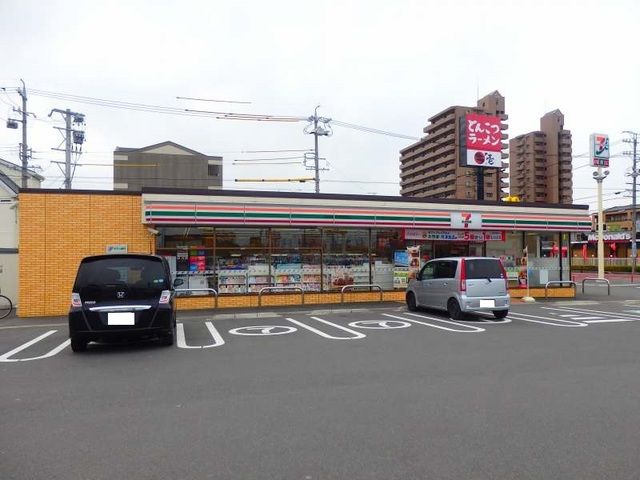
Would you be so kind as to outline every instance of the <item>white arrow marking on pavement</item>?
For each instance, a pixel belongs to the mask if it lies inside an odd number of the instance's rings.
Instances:
[[[419,324],[447,331],[462,333],[476,333],[483,332],[486,330],[479,327],[457,323],[455,322],[427,316],[408,313],[404,314],[444,323],[455,325],[460,327],[464,327],[464,329],[459,329],[451,328],[436,324],[421,321],[410,318],[402,317],[384,313],[385,316]]]
[[[287,318],[287,320],[301,327],[319,335],[325,338],[333,339],[338,340],[346,340],[361,339],[366,337],[366,335],[356,331],[322,319],[318,317],[311,317],[313,319],[334,327],[340,330],[345,331],[354,335],[353,337],[335,337],[304,323],[298,321],[292,318]]]
[[[69,339],[45,354],[40,356],[20,359],[11,359],[10,357],[23,350],[24,350],[47,337],[57,332],[57,330],[50,330],[30,341],[0,356],[0,362],[14,362],[38,360],[54,356],[68,346],[70,343]]]
[[[224,339],[214,326],[212,322],[204,322],[211,335],[214,340],[214,343],[208,345],[200,346],[191,346],[186,344],[186,342],[183,323],[179,322],[177,325],[177,344],[178,348],[189,349],[202,349],[216,347],[226,344],[225,343]]]

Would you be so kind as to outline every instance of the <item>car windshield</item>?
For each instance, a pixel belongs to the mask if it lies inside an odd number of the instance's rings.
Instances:
[[[168,287],[163,266],[161,260],[130,257],[114,257],[85,261],[80,266],[74,287],[74,291],[79,293],[83,300],[109,300],[118,298],[117,291],[126,292],[119,298],[125,298],[129,300],[156,297]]]
[[[492,259],[469,259],[465,261],[466,273],[466,278],[469,279],[504,278],[504,276],[498,260]]]

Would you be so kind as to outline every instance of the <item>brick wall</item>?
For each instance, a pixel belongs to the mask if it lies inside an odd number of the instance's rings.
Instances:
[[[28,193],[19,194],[19,282],[20,300],[17,313],[21,317],[64,315],[68,312],[71,289],[80,260],[87,255],[105,254],[107,244],[127,244],[129,253],[150,253],[154,246],[154,239],[141,222],[141,197],[137,195],[126,195],[67,193]]]

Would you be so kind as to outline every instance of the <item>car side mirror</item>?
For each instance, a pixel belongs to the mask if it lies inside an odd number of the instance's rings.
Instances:
[[[416,280],[418,281],[422,281],[422,277],[421,273],[418,273],[416,276]]]
[[[181,278],[176,278],[173,283],[173,287],[178,287],[184,284],[184,280]]]

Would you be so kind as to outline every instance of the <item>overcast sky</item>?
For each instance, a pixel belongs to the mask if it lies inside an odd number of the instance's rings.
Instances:
[[[419,137],[428,117],[451,105],[474,105],[478,97],[498,89],[505,96],[510,138],[538,128],[541,115],[558,107],[565,115],[565,126],[572,131],[574,156],[588,152],[588,134],[600,131],[611,135],[613,155],[629,148],[620,142],[623,130],[640,131],[638,82],[639,74],[637,22],[640,17],[640,1],[376,1],[148,1],[104,2],[0,0],[0,86],[15,87],[21,77],[33,89],[156,105],[252,113],[309,116],[320,103],[320,114],[334,119]],[[302,133],[306,122],[288,124],[204,119],[109,108],[30,95],[28,107],[39,119],[29,123],[29,146],[35,151],[33,164],[41,166],[48,187],[60,188],[63,177],[52,160],[63,160],[63,153],[51,151],[62,139],[47,116],[51,108],[71,109],[86,114],[86,141],[81,163],[112,164],[114,147],[139,147],[171,140],[200,152],[223,155],[225,188],[239,188],[313,191],[313,184],[235,184],[234,178],[309,177],[302,165],[233,166],[233,160],[270,156],[242,153],[251,150],[305,149],[313,146],[313,136]],[[320,139],[320,155],[328,161],[330,170],[322,173],[321,192],[399,194],[399,150],[412,141],[334,126],[333,137]],[[613,192],[627,189],[625,174],[632,164],[629,158],[612,158],[611,176],[605,181],[606,207],[630,201]],[[86,166],[77,169],[73,188],[112,188],[112,169]],[[595,185],[589,167],[574,170],[575,202],[595,204]],[[0,128],[0,157],[17,163],[20,131]],[[176,96],[249,101],[250,105],[177,101]],[[4,123],[18,94],[0,94],[0,120]],[[575,158],[574,168],[587,164],[588,158]]]

